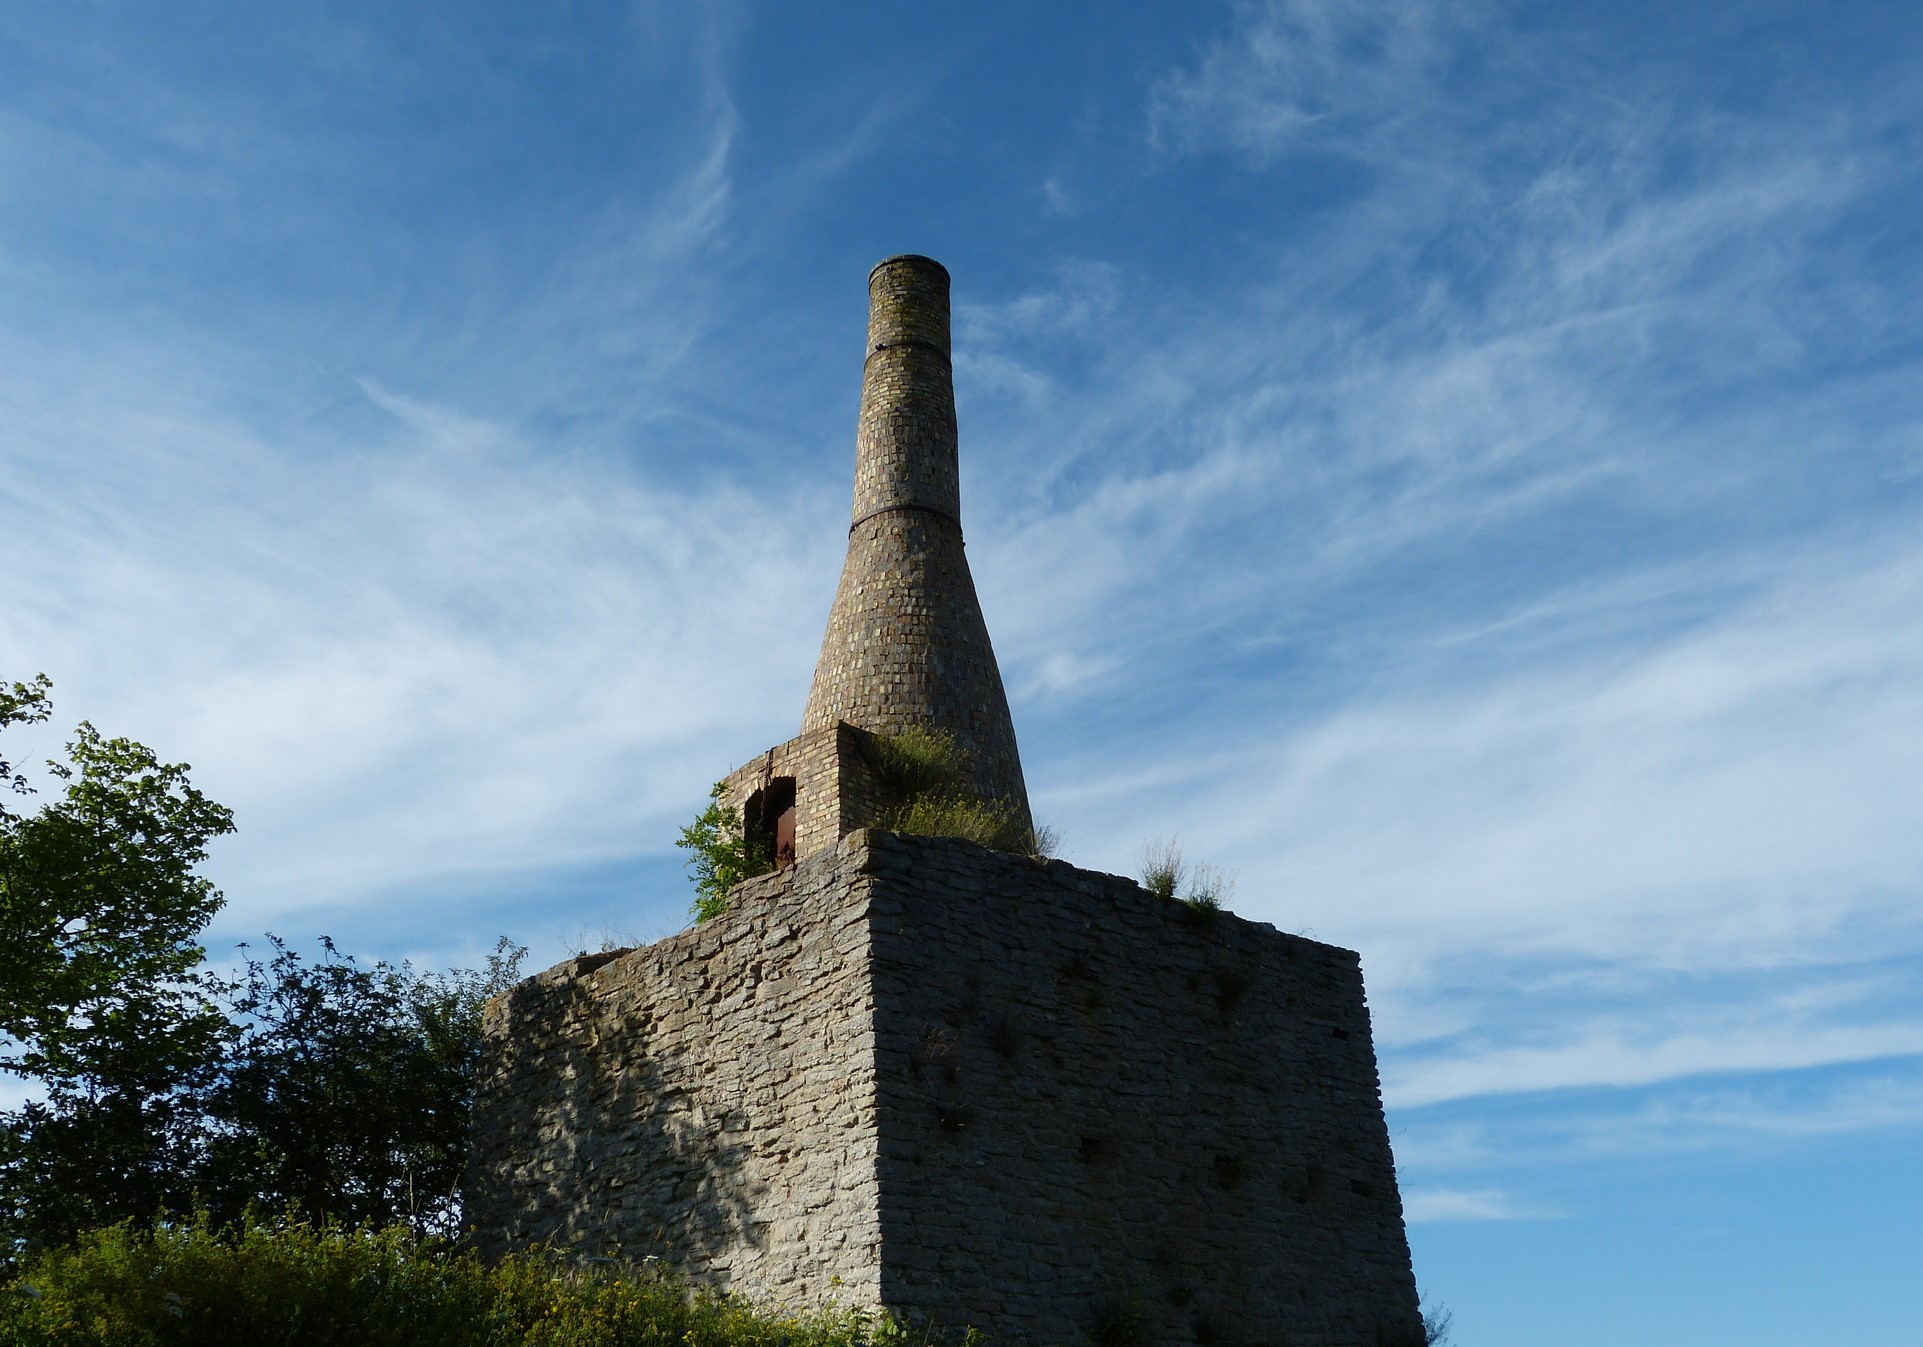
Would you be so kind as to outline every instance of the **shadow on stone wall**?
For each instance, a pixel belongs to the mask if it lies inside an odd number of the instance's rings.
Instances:
[[[598,997],[585,976],[552,983],[527,982],[510,992],[509,1023],[567,1027],[549,1048],[515,1042],[493,1086],[490,1112],[503,1124],[487,1149],[507,1212],[476,1212],[476,1225],[511,1231],[499,1248],[546,1244],[631,1261],[656,1256],[696,1277],[727,1284],[728,1254],[764,1245],[754,1213],[763,1186],[752,1180],[746,1113],[740,1107],[719,1108],[701,1044],[662,1042],[644,1008]]]

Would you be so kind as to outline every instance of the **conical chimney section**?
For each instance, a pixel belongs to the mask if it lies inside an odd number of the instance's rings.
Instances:
[[[805,713],[802,733],[831,728],[838,720],[875,733],[892,734],[916,726],[949,733],[967,756],[974,785],[984,796],[1009,803],[1027,823],[1028,802],[1007,700],[965,555],[960,517],[956,422],[950,356],[950,277],[940,263],[906,254],[884,260],[870,273],[870,317],[856,453],[854,507],[849,546]]]

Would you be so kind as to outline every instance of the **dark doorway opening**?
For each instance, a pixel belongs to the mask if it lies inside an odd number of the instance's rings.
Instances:
[[[770,856],[776,869],[785,869],[795,863],[796,831],[796,787],[793,777],[774,777],[765,788],[752,794],[744,813],[744,828],[748,838],[762,853]]]

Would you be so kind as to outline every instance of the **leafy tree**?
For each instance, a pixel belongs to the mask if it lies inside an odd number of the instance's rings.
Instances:
[[[204,952],[195,939],[223,898],[197,871],[213,838],[232,831],[232,814],[190,785],[187,765],[162,763],[150,749],[125,738],[106,738],[84,721],[50,772],[64,785],[59,796],[31,815],[0,810],[0,1070],[39,1082],[46,1096],[0,1119],[0,1221],[21,1233],[52,1239],[126,1215],[149,1215],[161,1202],[181,1199],[182,1160],[194,1151],[196,1120],[192,1097],[230,1029],[214,1000],[220,986],[199,968]],[[0,687],[0,727],[45,720],[50,710],[48,681]],[[7,764],[0,774],[15,793],[29,790],[20,773]]]
[[[45,721],[51,713],[50,693],[52,684],[43,672],[30,683],[0,684],[0,730],[15,724],[37,723]],[[4,758],[0,756],[0,789],[19,795],[32,794],[32,788],[25,776]],[[4,801],[0,801],[0,824],[16,822],[18,818],[6,809]]]
[[[422,1233],[457,1229],[484,1003],[514,982],[524,951],[502,938],[484,969],[424,975],[404,963],[362,965],[323,939],[324,956],[309,963],[272,937],[272,958],[249,959],[232,1004],[244,1027],[206,1101],[213,1131],[200,1172],[200,1196],[220,1220],[235,1220],[248,1205],[358,1224],[406,1222]]]
[[[107,738],[83,722],[51,774],[64,784],[60,796],[31,814],[0,808],[0,1069],[39,1086],[40,1097],[0,1117],[0,1237],[64,1243],[89,1228],[207,1205],[224,1221],[254,1206],[352,1222],[406,1221],[422,1232],[456,1225],[483,1002],[514,980],[523,952],[503,939],[484,970],[420,973],[405,964],[361,965],[323,940],[324,957],[309,963],[275,940],[271,959],[248,959],[243,976],[227,981],[207,971],[198,937],[223,900],[198,870],[212,839],[232,830],[232,814],[191,786],[186,765],[166,764],[134,741]],[[51,712],[46,678],[0,686],[0,728],[42,722]],[[22,772],[0,760],[0,799],[31,792]]]
[[[725,782],[716,782],[711,791],[709,804],[693,823],[682,829],[676,845],[690,853],[687,865],[695,880],[696,895],[691,911],[697,922],[704,922],[726,911],[728,892],[742,880],[774,870],[774,858],[769,848],[760,841],[746,837],[740,809],[724,803]]]

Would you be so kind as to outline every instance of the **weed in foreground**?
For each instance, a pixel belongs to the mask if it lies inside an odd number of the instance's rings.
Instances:
[[[32,1254],[0,1294],[0,1344],[14,1347],[235,1347],[272,1343],[293,1347],[614,1347],[668,1343],[691,1347],[924,1347],[944,1340],[858,1308],[798,1317],[763,1311],[738,1300],[696,1290],[670,1276],[605,1260],[584,1264],[547,1251],[517,1255],[491,1265],[448,1241],[417,1237],[404,1226],[372,1230],[292,1222],[250,1222],[237,1231],[215,1231],[202,1219],[148,1230],[125,1224],[93,1232],[72,1246]],[[973,1344],[973,1333],[946,1340]]]

